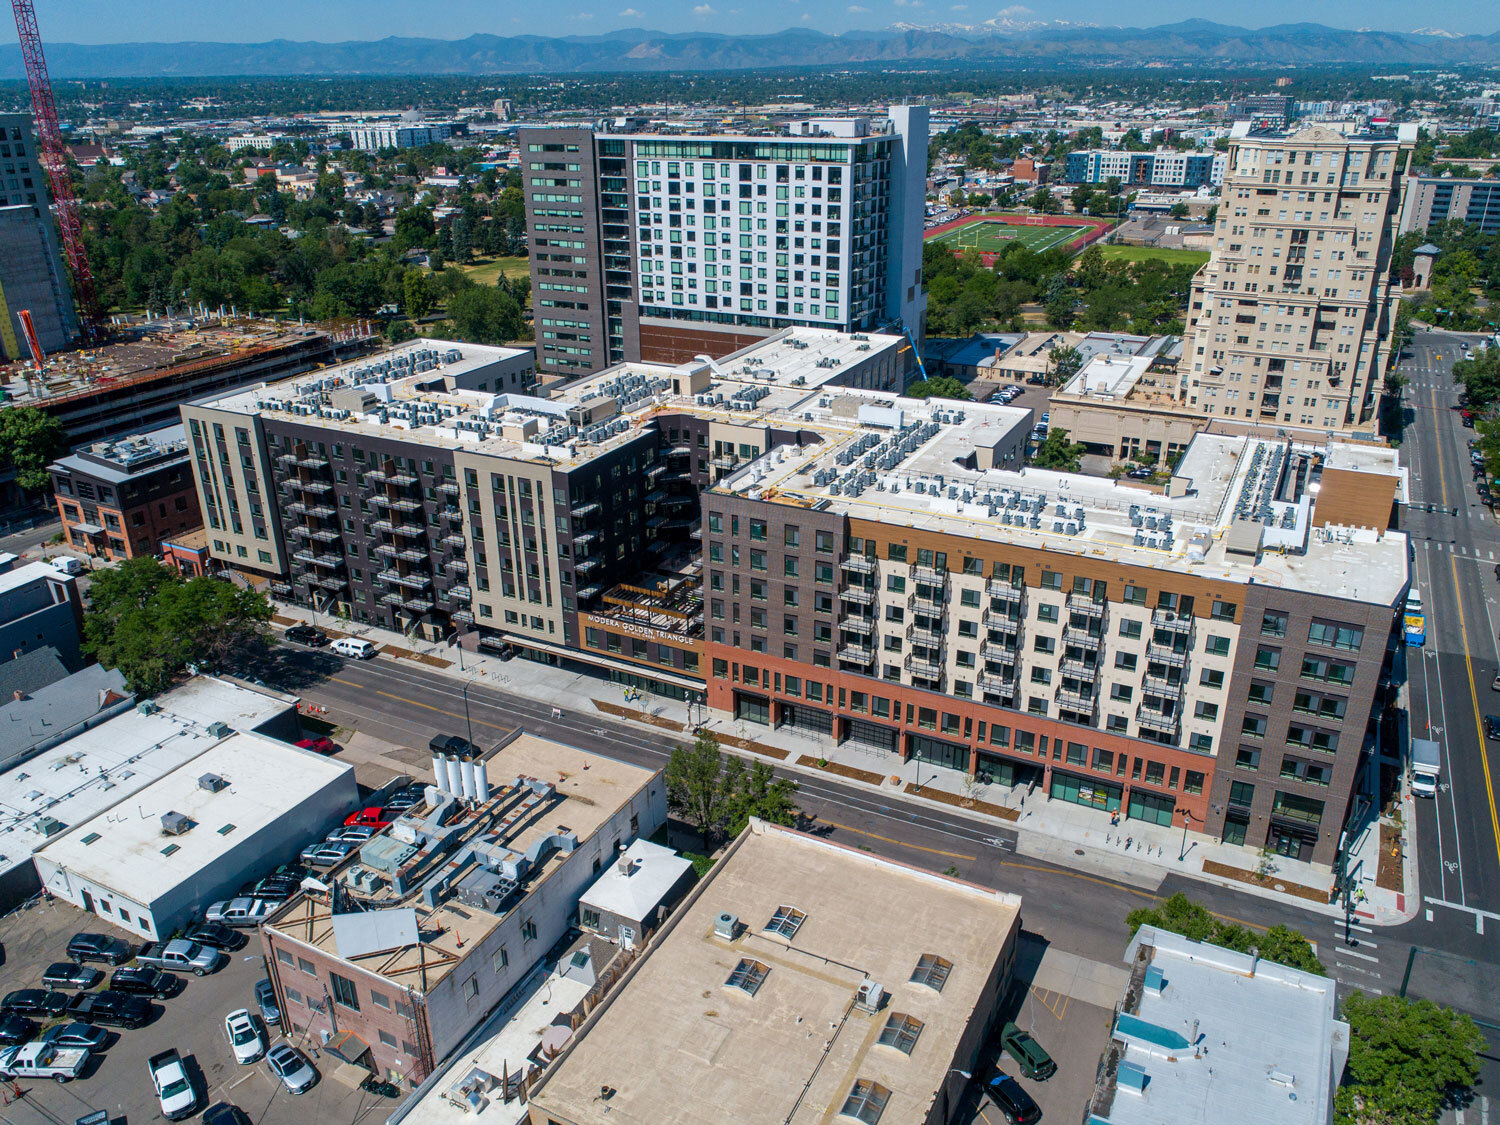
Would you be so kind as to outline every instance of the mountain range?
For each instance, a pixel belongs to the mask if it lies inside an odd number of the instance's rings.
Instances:
[[[799,27],[761,35],[727,35],[702,32],[671,33],[626,29],[599,35],[561,37],[472,35],[462,39],[399,38],[331,43],[273,40],[259,43],[149,42],[91,45],[56,42],[45,46],[52,76],[69,78],[285,75],[505,74],[696,71],[815,66],[821,68],[874,65],[931,64],[1045,67],[1173,65],[1270,67],[1348,65],[1445,66],[1500,63],[1500,35],[1456,35],[1428,27],[1410,32],[1339,29],[1307,22],[1250,29],[1197,20],[1146,28],[993,21],[975,25],[903,26],[833,35]],[[0,79],[24,78],[19,46],[0,47]]]

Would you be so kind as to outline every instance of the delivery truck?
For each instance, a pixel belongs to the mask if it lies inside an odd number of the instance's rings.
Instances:
[[[1412,791],[1414,795],[1424,797],[1435,797],[1441,770],[1440,744],[1433,740],[1413,738],[1411,742],[1412,750]]]

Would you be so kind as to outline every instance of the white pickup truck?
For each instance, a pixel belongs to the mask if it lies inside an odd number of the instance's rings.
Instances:
[[[159,1098],[162,1114],[170,1121],[177,1121],[192,1114],[197,1106],[198,1098],[181,1057],[176,1050],[169,1050],[152,1056],[148,1060],[148,1066],[154,1086]]]
[[[88,1061],[91,1053],[87,1047],[61,1048],[45,1041],[35,1041],[0,1051],[0,1075],[9,1078],[50,1078],[58,1082],[65,1082],[78,1077]]]

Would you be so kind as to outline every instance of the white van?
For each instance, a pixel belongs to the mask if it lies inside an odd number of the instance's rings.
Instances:
[[[372,643],[366,640],[354,638],[340,638],[332,642],[331,649],[341,655],[358,659],[365,659],[372,658],[377,655],[377,649]]]
[[[48,560],[51,566],[62,574],[75,575],[83,573],[84,567],[81,561],[76,557],[65,555],[58,555]]]

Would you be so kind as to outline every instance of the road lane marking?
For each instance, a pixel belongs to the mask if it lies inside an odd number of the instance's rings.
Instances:
[[[1336,947],[1334,953],[1334,957],[1345,956],[1355,957],[1365,961],[1378,964],[1380,959],[1372,955],[1361,953],[1357,951],[1341,947]]]
[[[1487,741],[1484,735],[1465,618],[1462,595],[1458,587],[1457,562],[1453,562],[1456,601],[1467,676],[1479,754],[1485,780],[1485,789],[1495,847],[1496,863],[1500,865],[1500,813],[1497,809]]]
[[[1430,896],[1425,896],[1424,901],[1434,906],[1439,906],[1483,916],[1489,920],[1500,921],[1500,913],[1485,910],[1462,903],[1448,901]]]
[[[910,843],[825,819],[823,822],[838,830],[861,835],[894,845],[946,857],[968,861],[976,861],[978,857]]]

